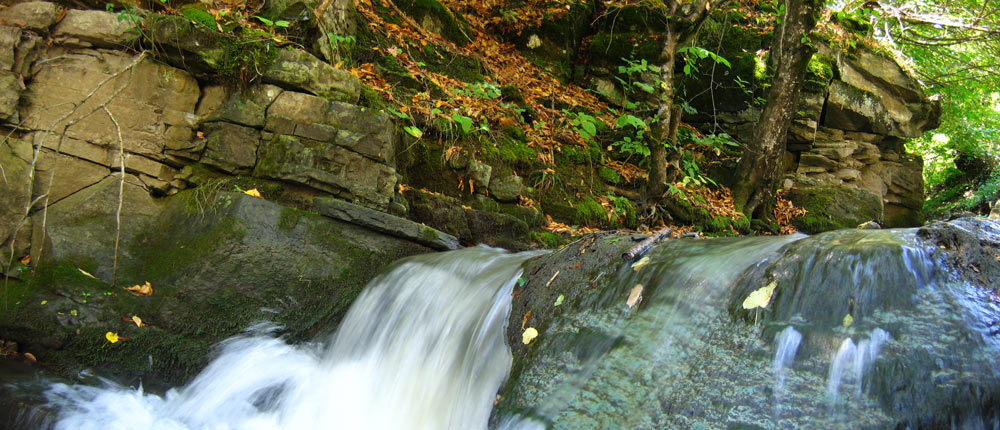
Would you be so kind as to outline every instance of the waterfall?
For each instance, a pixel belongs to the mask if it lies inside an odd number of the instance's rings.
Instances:
[[[138,429],[167,430],[196,429],[428,429],[485,429],[498,387],[506,376],[512,358],[503,338],[513,285],[521,274],[520,263],[538,253],[509,254],[499,249],[479,247],[452,252],[414,257],[395,265],[389,272],[373,280],[343,320],[336,334],[325,342],[292,346],[275,335],[278,328],[261,323],[244,335],[224,342],[209,366],[188,385],[170,390],[162,396],[109,383],[103,387],[53,385],[47,396],[60,410],[56,430]]]

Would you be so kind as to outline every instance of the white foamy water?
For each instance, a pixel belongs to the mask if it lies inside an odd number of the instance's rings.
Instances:
[[[136,389],[111,385],[103,388],[55,384],[48,393],[49,400],[60,409],[57,430],[123,429],[182,430],[358,429],[399,429],[456,430],[485,429],[498,387],[506,377],[512,358],[503,338],[512,288],[520,273],[520,263],[536,254],[509,254],[501,250],[481,247],[411,258],[373,281],[356,301],[333,337],[320,344],[290,345],[272,335],[273,328],[261,324],[246,335],[223,342],[219,354],[204,371],[184,387],[169,390],[163,397]]]
[[[875,328],[867,339],[861,340],[857,345],[849,338],[844,340],[831,362],[827,380],[827,393],[832,403],[836,402],[842,384],[853,384],[857,396],[862,395],[864,374],[868,372],[877,358],[879,351],[884,343],[892,339],[889,333],[879,328]]]

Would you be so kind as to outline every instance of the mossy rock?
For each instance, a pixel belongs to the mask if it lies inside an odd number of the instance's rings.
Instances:
[[[182,382],[203,366],[211,346],[246,329],[256,321],[267,320],[279,324],[291,340],[309,339],[319,331],[333,330],[363,287],[382,267],[401,257],[431,251],[423,246],[239,193],[217,192],[207,198],[203,211],[189,210],[187,191],[169,199],[168,207],[150,227],[131,242],[126,254],[131,257],[120,262],[117,279],[120,286],[150,282],[154,294],[141,298],[80,272],[97,273],[98,263],[82,260],[54,261],[38,268],[29,282],[20,284],[11,304],[0,313],[0,338],[15,340],[43,361],[68,372],[94,366],[127,378],[142,377],[144,381]],[[140,328],[121,318],[133,315],[140,316],[149,326]],[[129,340],[110,344],[103,335],[110,330]]]
[[[468,24],[460,14],[452,11],[436,0],[404,0],[395,2],[397,6],[424,28],[440,35],[446,39],[458,45],[463,45],[471,41],[469,37],[471,30]]]
[[[883,206],[879,197],[865,190],[845,187],[825,186],[793,189],[788,192],[787,197],[795,206],[807,210],[806,214],[792,219],[793,226],[804,232],[812,234],[833,230],[847,228],[854,228],[867,221],[883,222]]]
[[[730,234],[734,231],[738,233],[750,233],[750,222],[746,217],[734,218],[711,215],[708,210],[701,206],[694,204],[692,200],[699,201],[699,203],[705,203],[699,196],[691,194],[676,194],[670,193],[661,201],[675,219],[687,224],[692,224],[702,231],[724,235]]]

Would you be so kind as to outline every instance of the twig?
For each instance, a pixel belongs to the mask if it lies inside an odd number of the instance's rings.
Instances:
[[[73,105],[71,110],[54,120],[35,146],[28,171],[28,179],[25,185],[29,197],[34,184],[36,167],[46,140],[59,123],[63,122],[74,114],[105,85],[128,71],[132,71],[136,65],[146,58],[148,52],[144,51],[134,58],[132,62],[119,71],[109,76],[101,81],[77,103]],[[44,238],[47,215],[49,192],[47,191],[34,199],[29,199],[25,206],[23,215],[11,235],[10,255],[6,267],[10,267],[13,263],[14,255],[14,239],[20,230],[27,222],[32,207],[44,197],[42,230],[42,234]],[[133,74],[130,73],[129,81],[115,91],[105,100],[90,112],[66,124],[63,128],[56,148],[52,171],[50,175],[49,187],[51,187],[56,165],[65,133],[68,128],[91,114],[104,107],[131,83]],[[7,309],[7,296],[9,280],[8,270],[4,269],[4,301],[3,308]],[[41,258],[42,249],[40,249],[35,261]]]
[[[113,265],[111,287],[116,286],[119,249],[121,230],[121,214],[124,197],[125,169],[125,154],[123,146],[123,140],[120,126],[115,117],[105,105],[103,109],[111,120],[115,127],[118,142],[120,166],[119,198],[116,213],[116,232],[113,259]]]
[[[632,260],[646,253],[654,246],[664,238],[670,234],[671,230],[669,227],[664,227],[663,229],[649,237],[622,254],[622,258],[628,261]]]

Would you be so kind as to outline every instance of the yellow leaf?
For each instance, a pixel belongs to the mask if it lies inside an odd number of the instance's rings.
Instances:
[[[852,325],[854,320],[851,314],[846,314],[844,318],[842,323],[843,327],[847,328],[851,326]]]
[[[631,309],[636,305],[642,300],[642,293],[644,288],[642,284],[636,284],[631,290],[626,302],[627,306]]]
[[[263,198],[260,192],[255,188],[245,191],[244,190],[244,194],[250,195],[250,196],[263,199]]]
[[[153,289],[151,285],[148,281],[141,285],[136,285],[129,287],[123,288],[131,293],[138,296],[149,296],[153,294]]]
[[[82,269],[78,268],[79,272],[86,276],[91,278],[93,279],[97,279],[95,276],[87,272]]]
[[[526,345],[531,343],[538,335],[538,330],[532,327],[529,327],[523,332],[522,337],[522,342]]]
[[[112,332],[108,331],[105,336],[107,340],[111,343],[115,343],[119,341],[119,337],[117,333]]]
[[[140,317],[134,315],[131,319],[135,323],[137,327],[142,327],[145,325]]]
[[[23,355],[24,358],[29,361],[33,363],[37,363],[37,358],[32,354],[28,352],[25,352]]]
[[[745,309],[763,308],[767,306],[772,298],[773,292],[777,284],[776,280],[766,286],[752,292],[744,301],[742,307]]]
[[[643,267],[650,263],[651,259],[647,256],[642,257],[642,258],[631,265],[633,271],[637,271]]]
[[[45,305],[47,304],[47,300],[44,300],[39,303],[44,306]]]
[[[563,302],[565,298],[564,295],[560,294],[557,298],[553,306],[555,307],[560,306]]]

